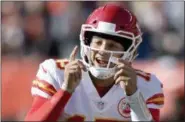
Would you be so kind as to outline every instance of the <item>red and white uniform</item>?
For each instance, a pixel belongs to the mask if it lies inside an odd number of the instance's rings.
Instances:
[[[80,83],[73,93],[64,107],[64,110],[61,112],[60,119],[65,120],[70,120],[91,121],[125,121],[130,120],[130,109],[125,96],[124,90],[118,85],[113,85],[109,91],[101,98],[98,93],[89,76],[88,72],[83,72],[82,79]],[[33,85],[31,89],[32,96],[39,96],[43,98],[51,99],[54,94],[59,90],[60,90],[63,82],[64,76],[64,70],[65,64],[69,61],[65,60],[57,60],[49,59],[40,64],[38,72],[36,76],[37,78],[33,81]],[[148,108],[159,109],[163,106],[164,102],[164,97],[161,85],[161,82],[157,79],[155,75],[149,73],[145,73],[141,71],[136,71],[138,72],[137,83],[138,88],[142,94],[146,102]]]

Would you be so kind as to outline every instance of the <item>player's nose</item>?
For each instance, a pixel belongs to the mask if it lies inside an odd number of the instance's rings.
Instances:
[[[108,48],[108,44],[106,42],[102,43],[102,45],[100,47],[99,55],[100,54],[103,56],[109,56],[110,54],[105,51],[110,50]]]
[[[106,41],[105,39],[100,46],[100,51],[105,52],[105,50],[110,50],[108,49],[109,47],[109,46],[107,42]]]

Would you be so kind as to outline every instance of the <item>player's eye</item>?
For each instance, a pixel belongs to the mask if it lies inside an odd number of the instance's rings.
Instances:
[[[101,46],[102,45],[102,41],[100,40],[95,40],[94,43],[96,46]]]
[[[109,43],[109,48],[112,49],[116,48],[117,46],[115,44],[111,43],[110,45]]]
[[[112,50],[120,50],[121,49],[122,51],[122,47],[121,47],[115,43],[110,43],[109,45],[109,49]]]

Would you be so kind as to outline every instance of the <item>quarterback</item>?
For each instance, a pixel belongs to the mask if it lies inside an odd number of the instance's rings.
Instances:
[[[98,8],[92,12],[86,21],[81,27],[80,40],[81,47],[80,51],[82,59],[75,59],[79,49],[77,46],[73,49],[69,58],[70,59],[50,59],[46,60],[40,64],[37,74],[32,86],[31,91],[34,98],[30,109],[26,116],[25,121],[54,121],[79,122],[89,121],[100,122],[141,121],[154,121],[158,122],[160,119],[160,109],[164,103],[164,97],[161,83],[154,74],[144,72],[144,71],[135,69],[131,64],[137,55],[137,49],[142,41],[142,34],[136,18],[129,10],[118,5],[112,4],[108,4]]]

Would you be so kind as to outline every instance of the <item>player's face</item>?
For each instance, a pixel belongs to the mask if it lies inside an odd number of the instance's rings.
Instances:
[[[124,47],[119,43],[113,40],[109,39],[102,38],[98,36],[93,36],[92,39],[90,46],[91,47],[99,50],[100,51],[95,50],[97,51],[93,50],[91,53],[91,62],[92,62],[94,66],[99,67],[106,67],[108,63],[108,61],[110,57],[111,53],[103,52],[106,51],[124,51]],[[114,57],[120,58],[123,55],[119,54],[113,54]],[[112,67],[115,65],[111,63],[110,67]]]

